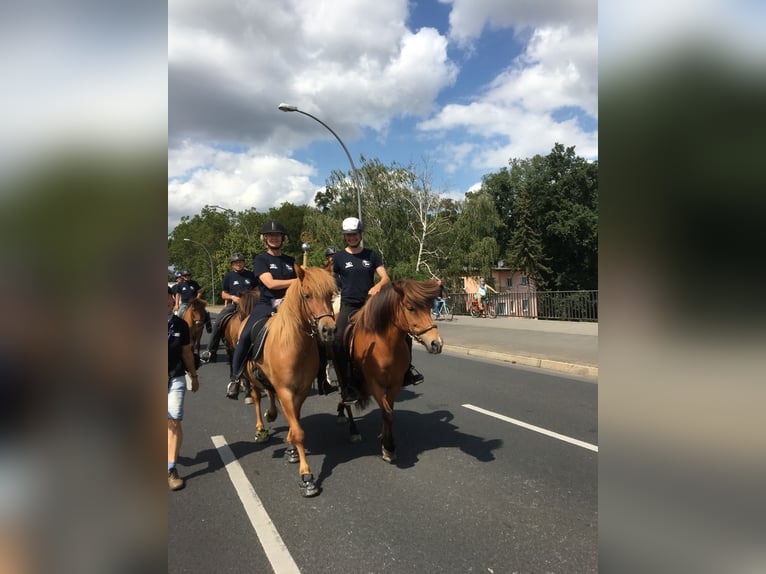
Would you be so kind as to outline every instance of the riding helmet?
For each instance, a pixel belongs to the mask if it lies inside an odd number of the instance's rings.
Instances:
[[[327,257],[336,253],[336,249],[332,247],[327,247],[329,248],[326,248],[324,253],[325,255],[325,257]]]
[[[342,223],[342,234],[351,233],[363,232],[363,224],[358,218],[354,217],[349,217],[344,219]]]
[[[272,220],[264,223],[260,231],[261,234],[274,233],[280,233],[287,236],[287,231],[284,226],[277,221]]]
[[[181,276],[191,276],[191,272],[187,269],[185,269],[181,271]]]
[[[181,272],[177,272],[174,274],[174,278],[177,279],[183,276]]]
[[[238,253],[234,253],[230,258],[230,263],[233,263],[237,261],[245,261],[244,257],[240,254]]]

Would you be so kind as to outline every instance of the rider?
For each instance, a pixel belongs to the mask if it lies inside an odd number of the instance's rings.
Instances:
[[[475,298],[477,299],[480,311],[482,315],[485,315],[485,304],[487,296],[487,289],[497,294],[497,291],[485,282],[485,278],[481,277]]]
[[[176,290],[175,294],[176,300],[177,316],[183,318],[187,308],[192,301],[198,298],[201,291],[200,285],[196,281],[191,279],[191,272],[187,269],[181,270],[181,281],[175,286]]]
[[[336,336],[334,346],[334,359],[339,381],[344,389],[344,404],[353,404],[359,399],[358,382],[354,377],[348,350],[343,343],[343,333],[351,315],[360,309],[369,297],[376,295],[385,284],[390,283],[390,279],[378,253],[361,245],[363,226],[358,218],[350,217],[343,220],[341,230],[347,246],[334,254],[333,270],[341,291],[341,301],[340,310],[336,319]],[[411,365],[405,377],[405,385],[423,381],[423,376]],[[376,272],[380,279],[378,283],[373,283]],[[411,348],[411,340],[408,336],[408,343]]]
[[[223,336],[220,326],[222,325],[226,317],[236,313],[241,293],[257,288],[258,282],[253,272],[245,268],[245,259],[241,254],[235,253],[230,258],[231,270],[227,272],[223,279],[222,286],[222,297],[225,302],[225,306],[218,317],[207,350],[201,354],[202,360],[213,363],[217,361],[217,351],[220,340]]]
[[[269,316],[274,313],[281,302],[288,287],[298,279],[294,268],[295,260],[292,256],[282,253],[282,248],[287,240],[287,232],[284,226],[277,221],[272,220],[265,222],[260,231],[260,238],[267,250],[254,258],[253,271],[256,277],[261,282],[260,296],[245,326],[242,331],[233,355],[232,364],[233,380],[228,384],[226,396],[237,401],[239,392],[239,379],[245,366],[252,343],[251,331],[253,326],[258,319]]]

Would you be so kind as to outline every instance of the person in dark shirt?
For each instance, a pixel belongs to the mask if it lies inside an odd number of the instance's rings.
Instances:
[[[186,382],[186,372],[191,376],[191,392],[197,392],[199,387],[199,381],[191,346],[189,327],[184,321],[173,313],[175,298],[170,287],[168,287],[168,462],[168,485],[171,490],[178,490],[184,487],[185,481],[178,476],[176,462],[181,445],[183,436],[182,424],[184,400],[187,387]]]
[[[266,251],[256,256],[253,263],[253,271],[260,284],[260,296],[245,326],[242,331],[233,355],[232,364],[232,371],[235,380],[230,381],[227,387],[226,396],[237,401],[240,387],[238,380],[241,376],[252,341],[251,332],[253,326],[258,319],[268,317],[276,311],[283,298],[288,287],[298,280],[294,267],[296,261],[292,256],[282,253],[282,249],[287,239],[287,231],[281,223],[272,220],[263,224],[260,237],[266,247]]]
[[[176,286],[175,294],[176,298],[177,317],[183,318],[184,315],[191,301],[199,297],[201,290],[200,284],[191,278],[191,273],[188,269],[181,270],[181,280]]]
[[[245,260],[241,254],[235,253],[229,258],[232,269],[225,274],[222,284],[222,298],[225,302],[224,308],[218,316],[206,351],[201,354],[201,359],[206,362],[216,363],[217,359],[216,353],[223,334],[220,328],[225,318],[236,312],[239,304],[239,297],[243,292],[255,289],[259,283],[252,271],[245,268]]]
[[[343,345],[342,336],[350,317],[362,307],[369,297],[376,295],[384,284],[391,282],[379,254],[372,249],[361,247],[363,224],[358,218],[350,217],[343,220],[341,230],[346,244],[345,248],[334,254],[333,271],[341,290],[341,299],[340,310],[336,319],[336,337],[334,347],[334,362],[340,383],[343,388],[344,404],[353,404],[359,400],[359,383],[354,376],[347,348]],[[425,379],[411,364],[404,384],[418,384]],[[375,273],[381,278],[377,285],[374,280]],[[411,338],[408,342],[411,349]]]

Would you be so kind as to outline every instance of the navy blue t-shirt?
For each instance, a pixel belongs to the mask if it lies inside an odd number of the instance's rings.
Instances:
[[[333,269],[341,290],[341,302],[361,305],[368,299],[368,292],[374,285],[375,270],[384,264],[378,253],[368,248],[364,248],[359,254],[351,254],[344,250],[336,252],[334,256]]]
[[[239,296],[239,294],[257,287],[258,281],[252,271],[245,269],[241,271],[232,270],[226,273],[223,279],[222,290],[233,296]]]
[[[254,274],[258,279],[264,273],[269,272],[274,279],[292,279],[297,278],[294,268],[295,259],[291,255],[283,254],[276,256],[264,252],[255,257],[253,267]],[[279,299],[283,298],[287,288],[270,290],[261,282],[260,294],[258,305],[267,304],[271,307],[273,299]]]
[[[190,344],[190,333],[189,328],[186,322],[175,315],[171,315],[168,321],[168,374],[170,378],[184,375],[186,371],[182,358],[182,350],[184,346]]]
[[[200,289],[199,284],[195,281],[191,279],[187,281],[182,281],[175,286],[177,292],[180,293],[180,299],[182,303],[187,303],[191,301],[196,296]]]

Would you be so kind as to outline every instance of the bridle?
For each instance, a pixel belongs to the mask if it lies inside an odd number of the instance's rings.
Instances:
[[[306,301],[305,293],[301,289],[301,305],[304,306],[308,320],[310,328],[309,336],[313,337],[318,336],[318,323],[322,318],[329,317],[334,319],[335,315],[331,306],[329,313],[322,313],[316,316]]]
[[[431,321],[431,325],[417,332],[413,331],[407,318],[407,310],[404,304],[403,300],[399,303],[404,309],[404,315],[407,322],[407,329],[403,329],[398,325],[394,323],[401,331],[405,331],[415,340],[419,343],[425,345],[426,343],[422,340],[421,336],[431,330],[437,328],[435,322]]]

